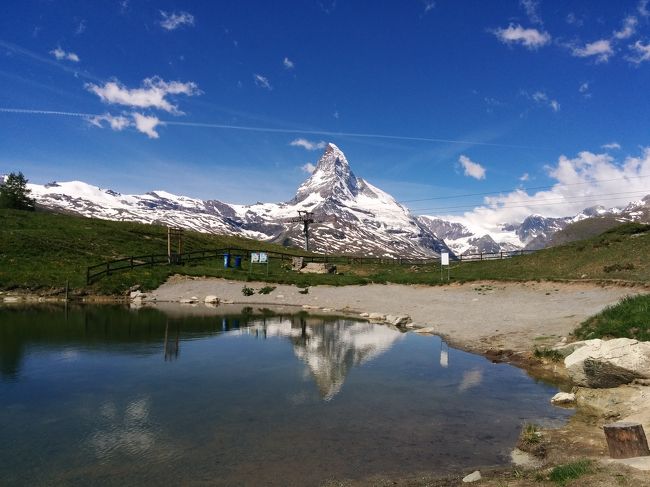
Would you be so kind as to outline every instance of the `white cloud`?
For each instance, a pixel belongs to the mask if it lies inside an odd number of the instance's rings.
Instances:
[[[290,145],[296,147],[301,147],[307,150],[313,151],[314,150],[321,150],[325,148],[327,144],[323,141],[315,142],[302,138],[298,138],[290,142]]]
[[[613,32],[613,37],[620,40],[627,39],[633,35],[634,35],[636,31],[636,27],[638,22],[636,17],[632,16],[629,16],[624,19],[622,28],[618,31]]]
[[[106,121],[111,129],[117,131],[121,131],[126,128],[132,125],[132,122],[126,117],[121,115],[115,116],[108,113],[88,118],[89,123],[98,127],[104,127],[103,123]]]
[[[528,173],[526,171],[521,177],[520,175],[519,180],[523,182],[528,181],[529,181],[530,177]]]
[[[650,0],[639,0],[639,2],[637,6],[638,11],[641,16],[646,17],[650,16],[650,10],[648,10],[648,4]]]
[[[309,162],[308,162],[301,166],[301,170],[306,173],[311,174],[315,171],[316,167],[313,163]]]
[[[464,170],[464,175],[479,180],[485,179],[486,171],[484,167],[479,164],[472,161],[465,155],[461,155],[459,158],[459,162]]]
[[[520,222],[528,216],[534,214],[550,217],[559,217],[575,215],[585,208],[600,204],[607,207],[624,205],[634,200],[639,200],[650,193],[650,147],[645,147],[639,157],[628,157],[620,162],[607,153],[596,154],[585,150],[572,159],[561,155],[555,164],[546,168],[548,176],[556,182],[550,189],[529,194],[524,189],[518,189],[507,194],[485,198],[483,205],[461,216],[442,217],[455,221],[460,221],[481,234],[490,233],[498,237],[502,224]]]
[[[75,31],[75,34],[78,35],[82,34],[86,29],[86,22],[83,18],[79,23]]]
[[[596,57],[596,62],[607,62],[614,53],[610,41],[606,39],[602,39],[587,44],[583,47],[575,46],[572,47],[572,55],[576,57]]]
[[[435,1],[431,0],[422,0],[422,3],[424,8],[424,12],[426,13],[434,9],[436,5]]]
[[[590,88],[589,82],[584,82],[579,86],[578,90],[581,94],[585,94],[589,92],[589,86]]]
[[[560,109],[560,103],[556,100],[549,97],[545,92],[541,91],[536,91],[530,96],[536,103],[550,107],[554,112],[558,112]]]
[[[650,43],[644,45],[640,40],[636,40],[635,44],[629,46],[629,50],[630,49],[635,52],[635,56],[627,56],[626,59],[636,64],[639,64],[646,61],[650,61]]]
[[[254,80],[256,85],[260,87],[268,90],[272,90],[272,87],[267,77],[263,76],[259,74],[254,74]]]
[[[293,61],[292,61],[287,57],[286,56],[283,60],[283,65],[285,68],[286,69],[293,69],[294,67],[295,66]]]
[[[106,82],[101,86],[91,83],[85,85],[87,90],[99,96],[102,101],[109,104],[117,104],[137,108],[154,108],[177,114],[182,114],[178,107],[167,100],[166,96],[182,94],[189,96],[197,95],[201,93],[196,84],[192,82],[183,83],[176,81],[167,82],[156,76],[143,80],[142,87],[130,89],[121,84],[118,80]]]
[[[195,22],[195,19],[193,15],[187,12],[182,11],[178,13],[174,12],[169,13],[161,10],[160,13],[162,18],[159,23],[160,23],[161,27],[169,31],[175,30],[180,27],[187,25],[188,26],[193,26]]]
[[[59,46],[56,48],[49,52],[58,60],[66,60],[74,62],[79,62],[80,60],[79,56],[75,53],[71,52],[68,52],[64,50]]]
[[[531,50],[535,50],[551,42],[551,36],[546,32],[531,28],[524,28],[520,25],[510,24],[507,28],[503,29],[503,28],[495,30],[494,33],[501,42],[508,44],[520,44]]]
[[[139,131],[145,134],[150,138],[154,139],[158,139],[160,134],[155,130],[158,125],[165,125],[157,117],[153,116],[148,116],[135,112],[132,114],[134,120],[135,128]]]
[[[127,128],[132,127],[138,131],[145,134],[150,138],[157,139],[159,135],[155,128],[159,125],[164,125],[164,123],[154,116],[149,116],[136,112],[132,112],[129,117],[125,115],[114,115],[107,113],[86,118],[89,123],[97,127],[104,128],[106,125],[114,131],[121,131]]]
[[[332,116],[336,119],[339,119],[340,115],[338,111],[335,111]]]
[[[520,5],[523,7],[530,22],[537,24],[542,24],[541,17],[539,13],[539,0],[520,0]]]
[[[574,25],[578,27],[582,27],[584,23],[582,19],[577,17],[574,12],[570,12],[565,19],[567,24]]]
[[[616,142],[610,142],[612,143],[603,144],[601,147],[604,149],[611,149],[609,150],[616,149],[616,150],[621,149],[621,148],[620,144]]]

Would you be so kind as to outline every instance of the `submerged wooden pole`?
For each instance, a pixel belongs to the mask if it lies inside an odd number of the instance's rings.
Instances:
[[[610,455],[611,458],[620,459],[650,455],[650,451],[644,431],[643,427],[640,423],[628,422],[618,422],[604,425],[604,431],[607,442]]]

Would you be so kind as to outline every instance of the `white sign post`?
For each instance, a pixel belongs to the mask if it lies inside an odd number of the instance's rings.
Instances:
[[[448,280],[450,280],[449,271],[450,264],[449,259],[449,253],[447,252],[441,252],[440,256],[441,264],[441,282],[443,279],[443,266],[446,266],[448,270]]]
[[[252,271],[253,264],[266,264],[266,273],[268,277],[269,264],[268,255],[266,252],[253,252],[249,255],[251,255],[251,264],[249,270],[249,275]]]

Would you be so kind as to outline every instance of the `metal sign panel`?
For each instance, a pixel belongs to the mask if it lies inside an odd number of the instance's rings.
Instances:
[[[251,263],[259,263],[260,261],[260,253],[254,252],[252,253],[251,254]]]
[[[259,255],[259,263],[267,263],[268,261],[268,254],[265,252],[260,252]]]
[[[441,265],[444,266],[449,266],[449,253],[447,252],[442,252],[441,255]]]

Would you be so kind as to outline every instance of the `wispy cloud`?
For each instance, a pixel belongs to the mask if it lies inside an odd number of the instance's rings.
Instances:
[[[80,60],[79,56],[76,53],[63,50],[60,46],[56,48],[49,52],[58,60],[66,60],[74,62],[79,62]]]
[[[613,32],[613,37],[620,40],[629,38],[635,34],[638,21],[636,17],[632,16],[627,16],[624,20],[621,29]]]
[[[529,181],[530,179],[529,173],[525,172],[527,173],[521,174],[523,175],[519,177],[519,180],[523,182]]]
[[[290,142],[290,145],[296,147],[301,147],[307,150],[313,151],[314,150],[321,150],[325,148],[327,144],[323,141],[316,142],[310,141],[304,138],[297,138]]]
[[[485,179],[486,175],[486,169],[478,163],[474,162],[468,157],[464,155],[461,155],[458,161],[464,170],[464,175],[479,180]]]
[[[548,44],[551,42],[551,36],[546,32],[533,28],[525,28],[520,25],[511,24],[506,28],[500,28],[493,31],[494,35],[502,42],[506,44],[519,44],[531,50],[535,50]]]
[[[557,100],[550,98],[546,92],[542,91],[536,91],[530,95],[530,98],[538,104],[540,105],[547,106],[553,110],[554,112],[558,112],[561,108],[560,104]],[[525,91],[524,93],[526,96],[527,94]]]
[[[303,165],[302,165],[300,169],[304,172],[308,174],[312,174],[315,171],[316,167],[313,163],[309,162],[308,162]]]
[[[295,66],[293,61],[292,61],[287,57],[286,56],[283,60],[283,64],[284,68],[289,70],[294,68]]]
[[[191,14],[187,12],[183,11],[179,12],[166,12],[161,10],[160,14],[162,18],[159,22],[162,28],[166,30],[171,31],[175,30],[183,26],[193,26],[195,22],[195,17]]]
[[[424,12],[427,13],[435,8],[436,4],[434,0],[422,0],[423,8],[424,8]]]
[[[133,114],[133,117],[136,129],[141,132],[145,134],[150,138],[154,139],[158,139],[159,135],[155,128],[159,125],[165,125],[155,116],[148,116],[135,112]]]
[[[634,54],[625,58],[632,63],[639,64],[643,62],[650,61],[650,43],[644,44],[638,39],[634,44],[629,46],[629,49],[633,51]]]
[[[75,34],[78,35],[79,35],[85,32],[87,27],[85,18],[84,20],[83,18],[78,24],[76,29],[75,30]]]
[[[88,83],[84,86],[89,91],[96,94],[104,102],[110,104],[117,104],[137,108],[153,108],[176,114],[182,114],[178,107],[166,98],[170,95],[177,95],[182,94],[188,96],[198,95],[202,93],[194,82],[164,81],[157,76],[143,80],[141,87],[130,89],[121,84],[118,80],[106,82],[102,85]]]
[[[93,116],[87,118],[88,122],[95,126],[100,127],[100,128],[104,127],[104,122],[106,122],[111,129],[117,131],[121,131],[130,126],[131,122],[126,116],[118,115],[116,116],[109,113],[104,113],[106,114]]]
[[[615,142],[610,142],[612,143],[603,144],[601,147],[604,149],[613,150],[617,150],[621,149],[621,147],[619,143]]]
[[[575,13],[573,12],[569,12],[566,17],[565,19],[566,23],[570,25],[574,25],[578,27],[583,27],[584,23],[583,19],[577,17]]]
[[[650,0],[639,0],[638,4],[637,5],[637,10],[641,16],[646,17],[650,16],[650,11],[648,8],[648,4]]]
[[[106,126],[115,131],[122,131],[127,128],[134,128],[138,131],[145,134],[150,138],[155,139],[159,139],[159,134],[156,129],[158,125],[166,125],[158,117],[145,115],[137,112],[133,112],[125,115],[114,115],[107,113],[100,115],[91,115],[84,117],[91,125],[101,128]]]
[[[614,53],[610,40],[606,39],[602,39],[589,43],[588,43],[583,46],[571,46],[572,56],[586,58],[591,57],[595,57],[597,62],[607,62]]]
[[[269,91],[273,89],[268,78],[262,75],[258,74],[253,74],[254,78],[255,84],[259,87],[269,90]]]
[[[578,89],[579,93],[582,94],[585,98],[589,98],[592,96],[590,90],[589,92],[590,87],[590,83],[588,82],[584,82],[582,83],[581,83]]]
[[[530,22],[537,24],[542,24],[542,20],[539,11],[540,4],[539,0],[520,0],[520,5],[523,7]]]

